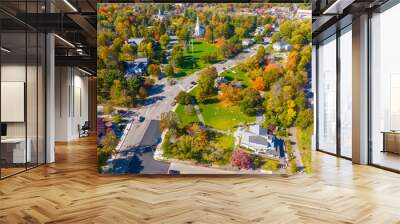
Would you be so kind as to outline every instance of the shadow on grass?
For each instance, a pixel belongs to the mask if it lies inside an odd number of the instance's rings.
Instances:
[[[211,98],[208,98],[203,101],[202,104],[212,104],[217,103],[220,101],[215,97]]]

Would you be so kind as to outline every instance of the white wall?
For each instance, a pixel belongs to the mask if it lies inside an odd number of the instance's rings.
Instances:
[[[72,67],[56,67],[55,96],[55,141],[67,141],[79,138],[78,125],[83,125],[85,121],[88,121],[88,78],[81,72],[77,69]]]

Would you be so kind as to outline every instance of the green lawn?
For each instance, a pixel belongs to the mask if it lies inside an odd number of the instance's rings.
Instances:
[[[235,141],[234,137],[230,135],[220,135],[214,140],[216,140],[215,145],[218,147],[216,148],[227,149],[233,150],[234,145],[234,141]]]
[[[193,113],[189,113],[185,110],[185,106],[180,104],[179,104],[176,109],[176,111],[175,111],[179,119],[180,120],[183,127],[193,122],[199,122],[198,118],[195,112]]]
[[[273,171],[278,171],[279,169],[280,162],[276,160],[266,159],[264,159],[264,163],[262,167],[261,168],[262,170]]]
[[[233,67],[233,68],[226,70],[220,74],[220,75],[224,77],[229,81],[235,80],[241,81],[245,88],[246,87],[251,86],[251,80],[247,77],[246,73],[242,71],[237,67]]]
[[[216,133],[216,137],[213,139],[214,145],[217,148],[221,150],[223,150],[223,158],[222,158],[216,162],[214,162],[215,164],[220,165],[226,165],[230,163],[230,160],[234,146],[234,142],[235,140],[233,136],[231,135],[225,135],[218,133]]]
[[[217,52],[218,48],[214,46],[214,45],[201,40],[194,40],[193,49],[193,55],[192,52],[192,46],[190,43],[188,50],[184,55],[185,59],[184,64],[181,69],[179,70],[185,74],[182,77],[190,74],[196,71],[200,70],[211,64],[206,64],[201,60],[202,56],[206,53],[210,53]]]
[[[255,116],[248,116],[241,112],[239,107],[235,106],[225,107],[217,101],[216,102],[205,104],[199,104],[206,125],[220,130],[225,130],[225,131],[229,130],[233,131],[236,125],[240,123],[247,123],[255,121]]]

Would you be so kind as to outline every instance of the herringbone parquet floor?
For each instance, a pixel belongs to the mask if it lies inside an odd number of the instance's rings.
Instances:
[[[219,224],[232,223],[394,223],[400,223],[400,175],[371,167],[353,165],[348,161],[320,153],[314,153],[315,169],[313,176],[299,175],[291,177],[269,176],[197,176],[175,177],[159,176],[155,177],[113,176],[105,176],[96,174],[95,138],[88,138],[78,142],[57,145],[57,162],[51,165],[43,166],[19,175],[0,181],[0,223],[159,223],[215,223]]]

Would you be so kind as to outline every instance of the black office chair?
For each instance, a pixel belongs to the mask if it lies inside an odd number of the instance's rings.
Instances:
[[[79,138],[84,137],[90,136],[89,135],[89,130],[90,128],[89,121],[85,121],[84,125],[81,128],[79,124],[78,126],[79,136]]]

